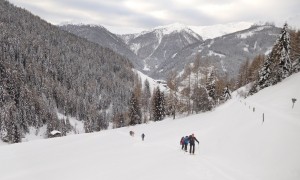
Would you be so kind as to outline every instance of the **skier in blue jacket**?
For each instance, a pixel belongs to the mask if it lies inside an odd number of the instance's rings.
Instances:
[[[189,142],[189,137],[187,135],[184,139],[184,149],[187,153],[187,146]]]

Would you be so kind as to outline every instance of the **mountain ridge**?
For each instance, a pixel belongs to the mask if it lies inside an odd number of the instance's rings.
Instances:
[[[190,27],[183,24],[176,23],[164,26],[160,26],[138,33],[122,35],[116,35],[109,32],[106,28],[104,33],[114,37],[114,42],[109,45],[103,40],[99,41],[95,41],[95,34],[94,30],[88,30],[84,33],[91,36],[86,38],[103,46],[111,48],[131,60],[138,70],[156,79],[166,79],[170,70],[176,70],[178,73],[183,70],[185,65],[192,62],[195,58],[197,54],[201,54],[201,58],[209,58],[212,65],[216,66],[219,74],[223,75],[227,74],[231,77],[235,77],[239,67],[247,58],[251,60],[258,54],[266,54],[270,49],[276,40],[276,36],[279,32],[279,28],[267,23],[264,25],[253,24],[245,22],[231,24],[219,25],[215,27],[229,27],[230,32],[222,36],[204,40],[200,35],[193,31]],[[114,48],[118,44],[126,50],[126,53]],[[267,26],[269,29],[269,34],[264,31]],[[224,32],[217,28],[216,32]],[[81,33],[73,33],[83,37]],[[241,27],[247,27],[251,26],[246,29],[241,29]],[[236,29],[239,31],[231,32]],[[82,25],[77,28],[80,29]]]
[[[238,72],[239,66],[248,59],[251,61],[256,55],[262,54],[266,54],[270,50],[277,39],[278,34],[279,36],[280,29],[272,25],[266,25],[262,26],[258,25],[254,25],[247,29],[235,32],[219,37],[212,39],[208,39],[203,42],[195,43],[185,47],[172,56],[168,59],[155,70],[151,74],[154,78],[161,77],[166,78],[169,71],[174,70],[178,72],[183,71],[185,65],[193,62],[198,54],[199,54],[202,59],[210,60],[209,64],[214,65],[218,70],[219,74],[223,75],[227,74],[231,77],[235,77]],[[183,58],[186,61],[182,61]]]
[[[194,32],[186,26],[179,24],[173,24],[168,26],[163,26],[157,27],[147,31],[144,31],[139,34],[135,34],[123,35],[121,36],[126,43],[130,48],[144,63],[144,69],[142,70],[148,71],[154,69],[166,60],[170,56],[176,52],[180,50],[186,46],[192,44],[196,42],[202,42],[203,40],[201,36]]]

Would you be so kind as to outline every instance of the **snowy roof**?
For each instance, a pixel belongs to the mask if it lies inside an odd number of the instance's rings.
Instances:
[[[53,132],[52,130],[50,134],[52,135],[61,134],[61,132],[56,130],[53,130]]]

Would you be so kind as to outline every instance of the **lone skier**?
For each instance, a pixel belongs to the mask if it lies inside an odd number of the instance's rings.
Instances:
[[[145,136],[144,132],[141,136],[142,137],[142,141],[144,141]]]
[[[199,146],[199,141],[197,139],[194,135],[193,133],[192,135],[190,135],[188,139],[189,139],[190,147],[190,152],[189,150],[190,154],[194,154],[195,150],[195,142],[196,140]]]

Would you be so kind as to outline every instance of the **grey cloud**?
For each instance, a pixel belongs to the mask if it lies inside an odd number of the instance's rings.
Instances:
[[[165,10],[169,17],[169,19],[150,16],[147,12],[143,13],[141,9],[132,9],[124,4],[127,0],[60,0],[52,0],[50,1],[44,0],[46,6],[41,6],[41,3],[37,5],[33,3],[38,1],[10,0],[11,2],[27,9],[35,14],[52,23],[58,24],[64,21],[69,21],[77,23],[110,25],[115,26],[126,26],[144,28],[151,28],[156,26],[169,24],[177,22],[189,25],[209,25],[239,21],[275,21],[287,19],[298,13],[300,5],[300,0],[285,0],[285,2],[273,2],[272,0],[260,1],[255,2],[255,0],[251,1],[252,6],[243,6],[246,1],[232,0],[209,0],[211,1],[202,0],[194,1],[198,4],[185,4],[183,7],[182,4],[178,4],[172,0],[155,0],[147,1],[147,3],[151,3],[151,11],[158,11]],[[222,5],[231,4],[240,5],[240,7],[228,11],[227,17],[225,19],[219,12],[215,12],[215,14],[208,14],[196,9],[196,6],[202,6],[207,4],[216,5]],[[57,8],[52,8],[46,7],[47,3],[53,4]],[[70,10],[84,12],[83,14],[79,13],[70,13]],[[260,5],[261,1],[266,5]],[[272,7],[267,4],[272,3]],[[84,15],[90,13],[87,17]]]
[[[88,11],[93,12],[110,14],[123,15],[129,15],[133,12],[123,7],[122,6],[121,4],[119,5],[111,3],[106,3],[102,1],[91,1],[73,0],[57,0],[57,3],[61,4],[63,7],[67,7],[81,10],[82,11]],[[108,2],[110,1],[105,1]]]

